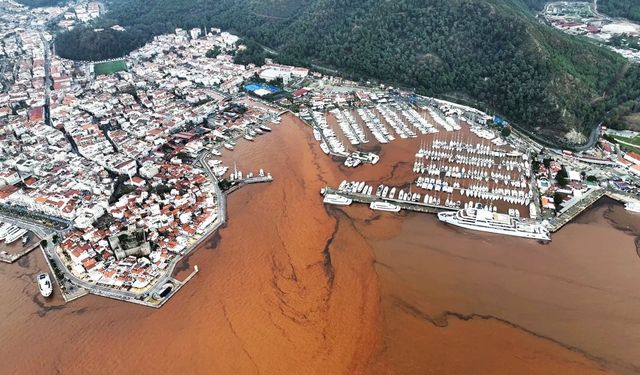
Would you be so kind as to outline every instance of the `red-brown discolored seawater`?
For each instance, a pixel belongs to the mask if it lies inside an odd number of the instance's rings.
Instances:
[[[640,370],[640,261],[636,252],[635,235],[640,229],[640,220],[606,200],[555,235],[549,244],[463,231],[446,226],[427,215],[375,213],[357,204],[347,208],[324,207],[318,190],[327,184],[335,187],[343,178],[402,184],[410,181],[415,143],[399,141],[384,148],[380,165],[344,170],[322,154],[305,125],[289,115],[272,132],[253,143],[243,142],[223,157],[246,172],[263,168],[275,176],[273,184],[246,187],[229,196],[229,224],[183,263],[182,276],[197,263],[202,271],[159,311],[90,295],[65,306],[58,296],[43,302],[32,279],[45,267],[41,253],[35,252],[15,265],[0,265],[0,373],[32,374],[139,373],[319,374],[532,373],[543,374],[634,373]]]

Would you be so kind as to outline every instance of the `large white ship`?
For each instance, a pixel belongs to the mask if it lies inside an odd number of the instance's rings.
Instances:
[[[399,212],[401,209],[401,207],[391,203],[382,201],[375,201],[370,203],[370,208],[374,210],[386,211],[391,212]]]
[[[439,220],[443,222],[469,229],[501,234],[541,240],[550,240],[550,235],[548,230],[544,225],[532,222],[525,222],[505,214],[495,213],[483,209],[467,208],[452,212],[442,212],[438,213]]]
[[[342,205],[347,206],[351,204],[352,203],[352,199],[344,197],[340,195],[334,194],[326,194],[323,200],[324,203],[336,205]]]

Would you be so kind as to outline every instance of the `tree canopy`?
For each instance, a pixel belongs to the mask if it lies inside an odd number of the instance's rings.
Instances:
[[[632,20],[640,22],[640,1],[636,0],[598,0],[598,10],[603,13],[610,16],[617,17],[623,17]]]

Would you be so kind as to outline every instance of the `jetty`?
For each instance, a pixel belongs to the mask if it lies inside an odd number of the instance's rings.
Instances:
[[[233,186],[225,192],[228,195],[234,192],[244,186],[251,184],[265,183],[269,183],[273,181],[273,177],[269,174],[265,176],[256,176],[244,178],[233,180]]]
[[[581,213],[590,207],[601,198],[605,196],[622,203],[638,203],[638,199],[635,197],[629,194],[607,188],[598,188],[591,191],[581,199],[571,206],[563,208],[558,216],[550,220],[548,225],[550,232],[556,232],[571,221]]]
[[[38,240],[30,245],[22,248],[21,251],[12,254],[4,250],[0,252],[0,262],[9,263],[9,264],[13,263],[18,260],[22,257],[28,254],[37,248],[39,245]]]

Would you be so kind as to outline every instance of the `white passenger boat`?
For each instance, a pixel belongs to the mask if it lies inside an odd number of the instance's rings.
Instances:
[[[234,150],[234,146],[229,143],[224,143],[223,145],[226,149],[230,150]]]
[[[548,230],[544,225],[534,222],[526,222],[509,216],[509,215],[491,212],[483,209],[467,208],[452,212],[442,212],[438,213],[439,220],[453,225],[469,229],[513,236],[543,240],[550,240],[550,235]]]
[[[352,200],[349,198],[344,197],[340,195],[334,194],[328,194],[324,196],[323,202],[327,204],[340,205],[347,206],[351,204]]]
[[[391,203],[387,202],[380,201],[370,202],[370,208],[374,210],[384,211],[391,212],[399,212],[401,209],[401,207]]]
[[[256,139],[251,136],[247,134],[245,134],[244,137],[244,139],[249,141],[253,141]]]
[[[259,128],[264,131],[267,132],[271,132],[272,130],[271,128],[265,125],[261,125]]]
[[[48,273],[40,273],[37,277],[38,286],[40,291],[41,295],[45,297],[49,297],[52,294],[53,290],[52,284],[49,276]]]

